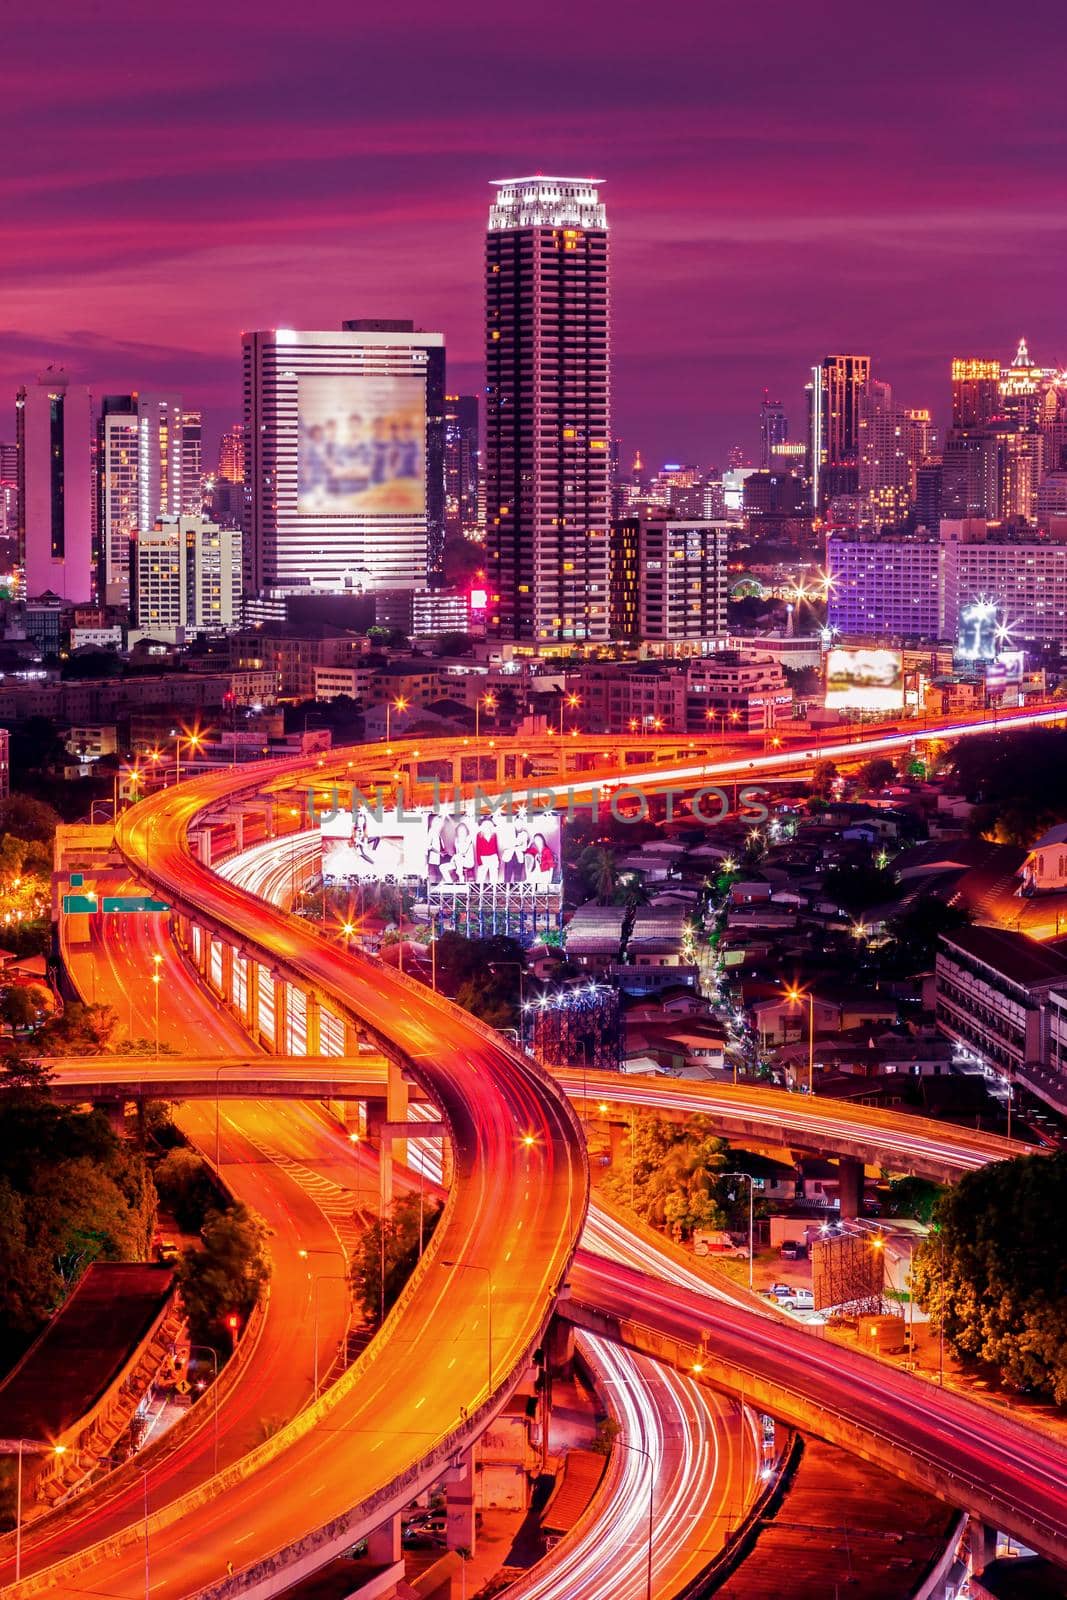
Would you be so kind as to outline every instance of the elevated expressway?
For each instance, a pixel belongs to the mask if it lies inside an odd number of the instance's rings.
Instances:
[[[706,1115],[718,1133],[739,1143],[783,1145],[808,1153],[853,1160],[946,1183],[991,1161],[1009,1158],[1032,1147],[1002,1136],[914,1115],[899,1115],[881,1108],[822,1101],[776,1088],[556,1069],[552,1077],[587,1115],[602,1104],[613,1117],[632,1107],[681,1116]],[[250,1054],[244,1056],[43,1058],[56,1098],[72,1102],[156,1098],[181,1100],[228,1099],[383,1100],[388,1093],[388,1066],[383,1056],[280,1058]]]
[[[399,975],[328,945],[298,920],[250,900],[193,859],[186,840],[245,798],[268,792],[274,805],[300,787],[345,780],[357,763],[335,757],[314,766],[278,763],[195,781],[141,803],[119,824],[118,847],[136,875],[174,906],[180,933],[199,968],[283,1055],[322,1050],[328,1023],[344,1035],[340,1054],[350,1059],[363,1041],[422,1084],[449,1124],[458,1175],[439,1234],[384,1332],[344,1381],[267,1445],[220,1478],[197,1502],[169,1505],[152,1514],[153,1592],[165,1597],[275,1593],[281,1569],[292,1580],[383,1522],[462,1450],[484,1419],[466,1413],[480,1392],[482,1412],[493,1409],[541,1336],[585,1215],[586,1176],[579,1128],[539,1072],[473,1021]],[[946,1444],[938,1420],[945,1398],[926,1389],[913,1429],[939,1470],[943,1497],[985,1514],[986,1441],[1002,1429],[1001,1419],[972,1406],[967,1430]],[[9,1591],[21,1595],[58,1585],[66,1595],[138,1595],[143,1576],[136,1539],[121,1539]],[[1055,1467],[1062,1493],[1046,1495],[1044,1513],[1012,1507],[1012,1483],[998,1479],[1005,1509],[996,1521],[1062,1560],[1067,1552],[1067,1459],[1061,1453]],[[812,758],[806,753],[627,772],[650,782],[693,782],[760,769],[784,773]],[[774,1324],[772,1342],[803,1392],[812,1355],[812,1337]],[[810,1419],[821,1432],[854,1401],[852,1374],[839,1373]],[[1017,1458],[1042,1484],[1050,1474],[1040,1459],[1054,1449],[1023,1428]],[[676,1342],[692,1332],[693,1322],[680,1329],[652,1285],[643,1303]],[[494,1319],[492,1382],[481,1381],[484,1321],[488,1280]],[[596,1311],[610,1319],[635,1309],[614,1304],[606,1286],[622,1269],[609,1267],[598,1281]],[[365,761],[382,770],[416,751],[359,751],[361,780]],[[721,1303],[702,1298],[691,1310],[703,1332],[721,1316]],[[1022,725],[1065,717],[1059,708],[1014,719]],[[911,743],[918,731],[879,735],[878,745]],[[978,730],[947,725],[923,732],[931,738]],[[236,1550],[242,1559],[232,1579],[225,1574],[226,1552]],[[872,1367],[863,1383],[885,1389],[884,1369]],[[864,759],[874,741],[865,740],[846,749]],[[881,1437],[872,1427],[866,1442],[877,1460]],[[414,770],[392,781],[420,788]],[[196,1518],[195,1546],[187,1538],[188,1518]]]
[[[280,1034],[298,996],[306,996],[424,1087],[448,1125],[455,1174],[444,1216],[422,1261],[379,1336],[343,1378],[275,1436],[200,1491],[151,1513],[152,1594],[170,1600],[194,1595],[275,1594],[281,1570],[290,1583],[379,1527],[451,1464],[461,1468],[465,1448],[504,1401],[544,1333],[584,1221],[588,1174],[580,1124],[546,1075],[466,1014],[392,971],[314,938],[300,921],[247,896],[192,859],[186,834],[203,810],[286,771],[280,764],[200,779],[143,801],[119,823],[118,846],[140,880],[167,899],[201,951],[223,935],[254,1002],[262,968],[273,986],[273,1018]],[[129,1533],[10,1588],[12,1596],[58,1589],[67,1596],[143,1594],[144,1552],[136,1523]]]

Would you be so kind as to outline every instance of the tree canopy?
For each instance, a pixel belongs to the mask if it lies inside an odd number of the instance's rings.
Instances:
[[[990,733],[959,741],[951,755],[953,770],[966,797],[981,807],[981,823],[995,830],[998,837],[1006,842],[1028,845],[1046,828],[1067,817],[1067,730],[1056,728],[1036,728],[1003,733]]]
[[[421,1234],[422,1248],[428,1242],[443,1211],[443,1205],[438,1202],[426,1203],[418,1193],[409,1193],[395,1201],[384,1223],[376,1219],[362,1235],[360,1244],[352,1259],[350,1274],[353,1289],[368,1321],[376,1326],[382,1317],[382,1267],[384,1261],[384,1306],[386,1313],[396,1301],[419,1259]]]
[[[618,1201],[629,1205],[632,1193],[635,1212],[655,1226],[666,1228],[678,1239],[689,1237],[695,1228],[723,1228],[731,1196],[723,1189],[721,1175],[728,1164],[729,1144],[714,1134],[708,1117],[692,1116],[682,1123],[647,1115],[637,1115],[632,1140],[623,1147],[621,1158],[604,1181],[605,1192]]]
[[[254,1308],[271,1274],[267,1242],[271,1231],[261,1217],[241,1203],[223,1211],[215,1210],[208,1212],[201,1231],[202,1247],[185,1250],[179,1269],[181,1292],[194,1341],[223,1348],[228,1336],[226,1318],[235,1314],[243,1326]]]
[[[926,1309],[961,1358],[994,1365],[1007,1385],[1046,1394],[1062,1405],[1067,1399],[1067,1238],[1058,1222],[1067,1207],[1067,1152],[1048,1157],[1035,1155],[992,1164],[967,1174],[937,1202],[933,1230],[914,1257],[912,1281],[917,1300]]]
[[[0,1099],[0,1353],[10,1358],[36,1333],[91,1262],[145,1259],[155,1222],[156,1194],[142,1156],[115,1136],[102,1112],[80,1113],[56,1105],[39,1093],[15,1088]]]

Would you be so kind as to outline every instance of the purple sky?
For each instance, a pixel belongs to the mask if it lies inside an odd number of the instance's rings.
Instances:
[[[639,444],[648,458],[719,462],[735,440],[752,453],[763,387],[788,401],[795,433],[802,431],[802,388],[810,362],[833,350],[868,351],[903,403],[945,408],[953,353],[1008,355],[1022,332],[1041,363],[1067,365],[1067,52],[1061,0],[847,0],[631,4],[631,0],[356,4],[185,0],[170,8],[125,0],[43,0],[5,12],[5,160],[0,186],[0,375],[9,389],[49,360],[64,362],[97,392],[171,384],[205,408],[213,431],[240,411],[239,334],[245,327],[335,327],[345,315],[404,315],[447,335],[453,385],[481,387],[481,256],[490,178],[540,171],[603,176],[613,236],[614,422],[627,454]]]

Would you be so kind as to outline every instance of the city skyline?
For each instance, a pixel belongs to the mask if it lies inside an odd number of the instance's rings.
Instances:
[[[239,334],[257,326],[331,327],[352,316],[406,316],[447,336],[452,390],[481,390],[482,225],[492,179],[522,171],[572,171],[602,176],[612,221],[614,425],[626,453],[639,446],[648,460],[723,461],[734,442],[756,458],[759,401],[767,385],[784,400],[794,438],[802,432],[802,389],[812,363],[841,348],[869,351],[904,403],[947,412],[947,364],[956,353],[1007,356],[1021,333],[1040,363],[1067,362],[1056,280],[1064,180],[1053,58],[1041,47],[1053,18],[1050,4],[1028,5],[1003,25],[949,5],[932,31],[897,15],[893,28],[833,4],[810,16],[681,18],[666,44],[649,38],[643,16],[616,13],[607,40],[592,17],[570,17],[566,55],[533,39],[518,53],[482,5],[443,25],[427,12],[404,18],[421,45],[403,76],[386,69],[409,38],[389,20],[354,35],[333,7],[291,39],[283,22],[245,10],[211,21],[211,50],[201,49],[194,25],[177,45],[130,8],[129,25],[107,41],[80,18],[48,41],[48,76],[57,104],[46,124],[26,121],[44,40],[40,17],[13,29],[11,116],[25,151],[8,178],[4,380],[10,389],[52,360],[98,392],[175,388],[204,407],[209,441],[239,415]],[[151,59],[151,93],[137,81]]]

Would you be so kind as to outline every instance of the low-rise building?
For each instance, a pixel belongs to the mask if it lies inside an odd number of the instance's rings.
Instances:
[[[1011,930],[974,925],[942,937],[935,965],[935,998],[937,1023],[943,1032],[996,1071],[1012,1077],[1026,1064],[1047,1062],[1049,1053],[1050,992],[1067,984],[1067,955]]]
[[[1031,848],[1020,870],[1023,894],[1037,894],[1067,890],[1067,824],[1057,824],[1040,837]]]

